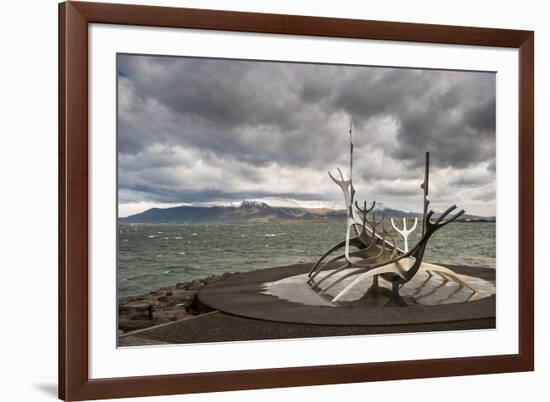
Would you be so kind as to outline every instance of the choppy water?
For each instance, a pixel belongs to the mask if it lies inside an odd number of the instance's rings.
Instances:
[[[344,238],[345,224],[330,222],[271,222],[265,223],[222,224],[120,224],[118,242],[118,296],[123,297],[145,293],[161,287],[210,275],[230,271],[249,271],[257,269],[314,261],[330,247]],[[437,232],[430,241],[424,260],[428,262],[458,264],[495,268],[495,223],[453,223]],[[412,246],[419,235],[418,231],[408,239]]]

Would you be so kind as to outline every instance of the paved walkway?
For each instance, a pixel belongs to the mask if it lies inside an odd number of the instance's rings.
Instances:
[[[137,346],[142,345],[195,343],[235,341],[297,338],[374,334],[441,331],[495,328],[495,318],[432,324],[419,324],[380,326],[343,326],[295,324],[257,320],[238,317],[215,311],[188,319],[162,325],[126,334],[119,338],[119,346]]]

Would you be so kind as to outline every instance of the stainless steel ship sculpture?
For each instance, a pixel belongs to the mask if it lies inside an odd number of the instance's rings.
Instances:
[[[345,179],[341,170],[337,168],[338,178],[329,171],[329,176],[342,190],[346,207],[346,227],[345,240],[332,247],[312,267],[308,275],[308,285],[321,294],[325,294],[330,289],[346,280],[351,280],[341,291],[332,298],[332,302],[337,302],[356,285],[367,280],[372,280],[372,287],[378,287],[380,278],[390,284],[395,295],[399,295],[399,289],[408,282],[419,272],[426,271],[430,277],[434,273],[446,280],[451,280],[469,289],[475,294],[476,290],[458,275],[450,269],[436,265],[422,263],[428,241],[434,233],[463,215],[465,211],[461,210],[452,216],[448,216],[457,208],[455,204],[433,219],[434,210],[429,210],[429,153],[426,151],[425,176],[421,188],[423,192],[423,206],[422,235],[415,245],[409,249],[408,237],[416,229],[418,219],[415,218],[412,227],[407,228],[407,220],[403,217],[403,228],[399,230],[393,218],[390,220],[393,230],[387,230],[384,216],[377,216],[374,210],[375,200],[369,207],[364,200],[362,207],[354,198],[356,192],[352,180],[354,148],[352,138],[352,125],[350,121],[349,139],[350,152],[349,178]],[[403,240],[403,248],[398,247],[397,235]]]

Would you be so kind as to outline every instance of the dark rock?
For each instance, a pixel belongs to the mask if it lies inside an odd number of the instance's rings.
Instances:
[[[120,319],[118,325],[119,329],[126,332],[141,329],[143,329],[151,326],[151,321],[149,320],[131,319],[133,320],[124,319]]]
[[[188,287],[189,290],[199,290],[204,284],[198,281],[195,280],[191,282]]]
[[[173,286],[164,287],[139,296],[130,296],[119,301],[119,331],[131,331],[148,327],[184,318],[188,314],[197,315],[203,312],[199,310],[197,296],[198,291],[204,286],[223,278],[234,274],[234,272],[227,272],[219,274],[214,274],[204,278],[196,279],[191,281],[178,283]]]
[[[143,311],[135,311],[134,313],[128,314],[127,313],[126,318],[129,318],[133,320],[138,320],[145,319],[149,320],[153,319],[153,311],[152,305],[151,307]]]
[[[199,312],[198,300],[198,296],[197,298],[196,295],[194,297],[187,301],[187,303],[185,307],[185,309],[189,314],[194,315],[198,315],[200,311]]]

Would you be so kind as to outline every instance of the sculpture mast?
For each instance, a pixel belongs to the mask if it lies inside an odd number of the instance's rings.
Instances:
[[[428,194],[429,196],[429,152],[425,152],[425,174],[424,181],[420,187],[424,190],[423,195],[423,210],[422,231],[422,236],[425,233],[427,224],[426,219],[429,203]]]
[[[350,208],[352,208],[354,197],[355,191],[353,185],[352,179],[353,159],[353,148],[354,148],[352,140],[352,129],[353,127],[351,117],[350,119],[349,139],[350,143],[350,170],[349,174],[350,174],[349,178],[350,184],[350,192],[351,196],[350,203]]]
[[[353,168],[353,147],[352,136],[353,124],[350,118],[349,121],[349,178],[351,182],[351,172]]]

